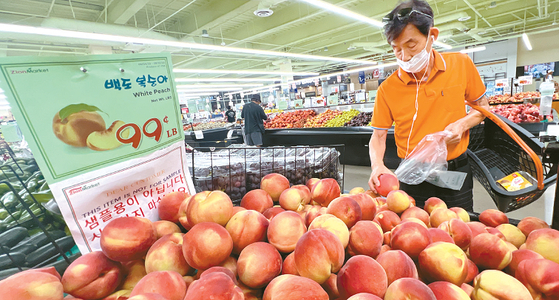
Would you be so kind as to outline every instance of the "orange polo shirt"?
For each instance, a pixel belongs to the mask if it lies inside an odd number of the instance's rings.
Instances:
[[[465,100],[471,102],[477,101],[483,97],[486,89],[472,60],[466,54],[456,53],[440,53],[433,50],[434,65],[427,81],[422,82],[419,90],[418,103],[418,112],[409,143],[408,153],[412,152],[417,145],[426,135],[444,130],[450,124],[466,116],[466,107]],[[415,112],[416,82],[413,76],[399,68],[380,85],[377,95],[372,120],[372,126],[376,129],[387,130],[395,123],[395,140],[400,158],[405,158],[408,138]],[[463,134],[460,143],[448,145],[448,152],[447,161],[456,158],[466,151],[469,141],[469,130]]]

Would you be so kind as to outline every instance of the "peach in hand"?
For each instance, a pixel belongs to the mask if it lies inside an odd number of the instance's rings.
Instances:
[[[378,180],[379,180],[379,184],[376,188],[377,191],[381,196],[386,197],[391,191],[400,189],[399,188],[399,182],[397,178],[392,174],[386,174],[388,173],[379,175]]]

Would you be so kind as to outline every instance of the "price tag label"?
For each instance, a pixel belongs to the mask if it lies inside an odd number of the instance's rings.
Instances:
[[[495,87],[499,87],[504,88],[508,86],[509,79],[498,79],[496,80],[495,81]]]
[[[198,130],[196,131],[194,131],[195,137],[197,139],[204,139],[204,135],[202,131]]]
[[[332,96],[328,96],[327,101],[328,105],[334,106],[339,104],[339,96],[337,95],[330,95]]]
[[[522,86],[527,85],[531,85],[533,82],[533,77],[530,75],[526,76],[520,76],[518,79],[518,84]]]

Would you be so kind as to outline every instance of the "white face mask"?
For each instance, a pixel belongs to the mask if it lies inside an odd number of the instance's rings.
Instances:
[[[408,61],[403,61],[397,58],[397,62],[400,67],[406,72],[411,73],[416,73],[422,70],[428,65],[430,57],[430,52],[427,52],[426,48],[427,50],[428,43],[426,43],[425,48],[419,53],[415,55]]]

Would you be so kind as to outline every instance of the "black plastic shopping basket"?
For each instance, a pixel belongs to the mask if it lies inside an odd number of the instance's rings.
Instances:
[[[518,125],[503,117],[494,114],[480,107],[473,107],[487,117],[482,124],[476,126],[470,130],[470,143],[467,151],[474,177],[482,184],[494,201],[500,211],[509,212],[518,209],[531,203],[540,198],[547,188],[556,182],[557,165],[543,164],[540,157],[544,144],[531,134]],[[516,191],[507,191],[497,183],[497,180],[518,171],[523,171],[531,175],[536,181],[532,186]]]

